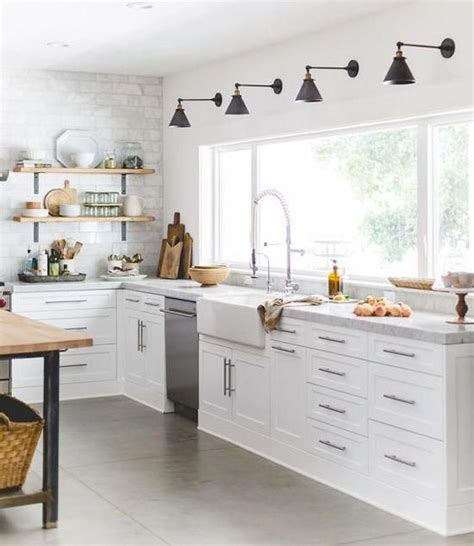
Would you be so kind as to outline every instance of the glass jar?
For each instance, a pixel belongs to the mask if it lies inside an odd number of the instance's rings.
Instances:
[[[106,151],[105,155],[104,164],[104,168],[109,169],[114,169],[117,167],[116,156],[115,150],[108,150],[110,151]]]
[[[143,149],[140,143],[136,142],[127,142],[123,144],[122,156],[124,157],[123,164],[123,168],[134,169],[139,169],[143,168]]]

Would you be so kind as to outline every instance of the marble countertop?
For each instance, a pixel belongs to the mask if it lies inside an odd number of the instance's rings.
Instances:
[[[282,313],[286,317],[316,322],[330,326],[352,328],[387,335],[392,335],[444,345],[466,343],[474,343],[474,325],[461,326],[445,322],[454,318],[454,310],[452,315],[415,311],[411,318],[380,317],[357,317],[352,314],[353,304],[347,303],[336,304],[326,303],[320,306],[288,307]],[[55,283],[33,284],[15,282],[7,286],[15,293],[29,293],[49,291],[64,291],[114,289],[128,289],[194,301],[202,297],[223,298],[238,294],[261,294],[263,302],[267,296],[264,292],[248,287],[225,285],[204,288],[190,280],[169,280],[152,278],[138,281],[105,281],[98,278],[76,283]]]

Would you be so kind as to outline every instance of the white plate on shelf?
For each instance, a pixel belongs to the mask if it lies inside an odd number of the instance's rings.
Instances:
[[[101,279],[108,281],[124,281],[137,280],[141,280],[145,279],[148,275],[144,274],[138,275],[131,275],[127,276],[121,275],[105,275],[105,274],[100,276]]]
[[[56,156],[59,162],[65,167],[71,168],[76,166],[71,156],[72,154],[85,153],[93,154],[92,159],[88,168],[95,168],[101,163],[102,159],[98,140],[87,130],[77,130],[67,129],[56,139]]]

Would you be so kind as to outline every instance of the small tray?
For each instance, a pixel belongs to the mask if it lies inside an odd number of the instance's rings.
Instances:
[[[19,273],[18,277],[21,282],[32,283],[40,283],[63,282],[75,282],[84,281],[86,278],[86,274],[81,273],[77,274],[62,275],[56,276],[25,275],[24,273]]]
[[[389,277],[388,279],[391,284],[397,287],[404,288],[416,289],[421,290],[432,290],[432,287],[436,279],[426,278],[417,278],[395,277]]]

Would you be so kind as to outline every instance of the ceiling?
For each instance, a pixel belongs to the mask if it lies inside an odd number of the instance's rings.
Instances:
[[[174,1],[149,0],[157,5],[151,9],[134,11],[126,6],[127,0],[108,0],[99,2],[87,0],[75,1],[68,0],[48,1],[0,0],[2,61],[6,64],[32,68],[161,76],[180,71],[194,65],[203,64],[285,40],[293,36],[317,30],[345,20],[382,10],[400,2],[388,0],[288,0],[214,0]],[[56,48],[45,45],[52,41],[69,43],[68,48]]]

